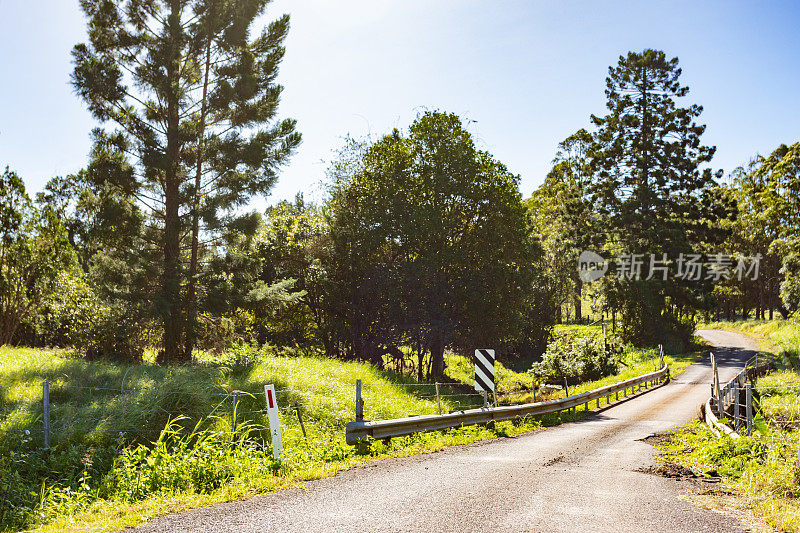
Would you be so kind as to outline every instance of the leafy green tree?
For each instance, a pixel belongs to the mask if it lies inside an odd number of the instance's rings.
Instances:
[[[263,308],[256,311],[263,321],[271,322],[285,343],[304,345],[322,345],[329,356],[339,355],[339,344],[336,339],[338,326],[330,307],[330,286],[328,277],[330,242],[329,228],[322,209],[305,201],[299,193],[293,202],[283,201],[268,210],[265,223],[260,230],[256,247],[261,263],[261,281],[268,285],[285,280],[293,280],[295,289],[303,292],[296,305],[287,305],[275,314],[268,316],[268,310]]]
[[[583,283],[578,274],[577,264],[579,254],[585,250],[596,250],[600,245],[596,218],[590,196],[592,175],[589,154],[593,144],[592,134],[582,129],[561,142],[553,165],[544,182],[526,202],[533,220],[534,229],[540,240],[547,259],[546,264],[554,284],[554,295],[557,299],[557,312],[560,316],[562,304],[571,301],[576,321],[580,321],[582,316]]]
[[[90,174],[95,185],[112,187],[124,198],[131,198],[144,215],[148,253],[159,253],[158,278],[150,281],[160,289],[155,309],[163,326],[163,347],[159,360],[169,362],[189,360],[196,336],[197,286],[204,242],[211,242],[237,219],[238,208],[256,194],[266,194],[275,182],[278,171],[301,141],[293,120],[275,120],[282,89],[275,81],[289,24],[288,15],[280,18],[252,37],[253,22],[264,13],[268,0],[131,0],[116,2],[109,0],[82,0],[81,6],[89,21],[89,43],[74,47],[73,86],[98,121],[115,125],[113,129],[97,129]]]
[[[62,224],[51,210],[37,208],[26,192],[23,181],[17,174],[7,168],[0,176],[0,345],[13,343],[20,327],[24,322],[32,320],[44,299],[55,289],[58,273],[72,264],[74,257]]]
[[[305,293],[295,288],[296,278],[264,279],[263,272],[267,266],[260,249],[264,223],[263,217],[257,213],[251,213],[249,217],[240,217],[240,222],[224,234],[224,245],[217,248],[208,258],[209,267],[202,280],[207,288],[205,298],[200,302],[208,313],[203,317],[206,323],[220,319],[245,324],[241,319],[246,312],[249,318],[246,326],[251,332],[234,332],[241,337],[261,341],[288,341],[283,338],[276,338],[276,316],[285,312],[286,308],[296,308]]]
[[[733,172],[732,193],[737,200],[738,216],[734,225],[734,245],[737,251],[744,255],[761,254],[761,259],[758,281],[745,280],[741,288],[756,304],[756,315],[763,319],[768,310],[771,318],[773,309],[777,308],[786,316],[797,309],[798,301],[796,295],[798,268],[798,252],[800,248],[800,142],[789,146],[781,145],[767,157],[757,156],[745,167],[740,167]]]
[[[632,52],[620,57],[617,65],[609,68],[606,93],[608,114],[602,117],[591,116],[596,129],[595,146],[591,153],[594,178],[593,191],[597,211],[606,234],[606,251],[612,255],[622,253],[675,258],[681,253],[690,253],[710,238],[708,221],[715,216],[707,199],[714,195],[715,175],[703,165],[711,161],[716,148],[703,146],[700,139],[706,127],[695,122],[703,111],[699,105],[679,106],[678,100],[688,95],[688,87],[681,85],[678,58],[668,59],[662,51],[648,49],[640,53]],[[677,309],[699,305],[695,298],[697,291],[688,290],[687,285],[657,278],[633,280],[606,277],[606,291],[619,306],[623,316],[623,332],[629,340],[639,343],[663,342],[665,337],[674,334],[684,337],[691,333],[691,325],[680,325]]]
[[[443,353],[447,345],[466,350],[506,341],[518,332],[532,279],[533,254],[525,210],[518,189],[518,179],[487,153],[476,149],[471,136],[456,115],[426,111],[410,127],[407,136],[396,130],[363,150],[363,156],[348,160],[334,185],[330,206],[332,214],[331,230],[334,270],[331,275],[339,295],[355,356],[380,364],[384,353],[396,353],[401,342],[416,348],[419,357],[418,372],[423,374],[422,353],[430,353],[428,374],[439,379],[445,373]]]

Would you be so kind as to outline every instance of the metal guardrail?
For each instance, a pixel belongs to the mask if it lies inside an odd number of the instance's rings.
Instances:
[[[757,355],[749,359],[738,373],[723,386],[719,383],[718,372],[713,354],[711,352],[712,366],[712,372],[711,395],[702,408],[702,418],[716,436],[726,435],[734,439],[739,439],[738,429],[740,421],[746,422],[747,435],[752,434],[753,416],[752,397],[748,380],[758,376],[763,371],[769,371],[773,364],[768,357],[763,364],[759,364],[759,356]],[[733,409],[732,417],[734,425],[733,429],[719,419],[728,417],[729,409]],[[745,403],[742,404],[741,395],[745,395]],[[765,356],[761,356],[763,361]]]
[[[346,427],[346,441],[350,446],[369,439],[384,439],[417,433],[492,422],[510,420],[527,416],[542,415],[564,411],[596,400],[599,407],[599,400],[605,396],[608,401],[613,393],[618,400],[620,391],[626,395],[629,388],[633,394],[636,387],[659,384],[669,379],[669,368],[665,363],[660,370],[576,395],[561,399],[518,405],[481,408],[460,411],[439,415],[425,415],[394,419],[371,421],[356,421],[348,423]]]

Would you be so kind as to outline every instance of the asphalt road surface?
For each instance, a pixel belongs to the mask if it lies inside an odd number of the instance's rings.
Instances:
[[[690,484],[640,471],[654,464],[655,448],[640,439],[675,428],[695,418],[710,392],[711,367],[707,356],[667,385],[597,412],[580,421],[521,436],[453,448],[434,454],[372,463],[299,488],[161,517],[140,528],[140,532],[224,532],[424,531],[447,532],[510,531],[575,532],[598,531],[730,532],[747,531],[746,526],[733,517],[695,507],[680,497],[690,489]],[[721,381],[726,382],[757,347],[750,337],[728,332],[705,330],[698,333],[716,346]]]

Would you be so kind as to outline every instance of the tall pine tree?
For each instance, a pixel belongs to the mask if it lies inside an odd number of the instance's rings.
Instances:
[[[674,261],[680,254],[695,251],[709,238],[707,204],[715,183],[711,169],[701,167],[711,161],[716,148],[701,145],[701,138],[706,126],[696,123],[703,109],[699,105],[680,106],[678,100],[688,95],[689,87],[681,85],[678,58],[668,59],[663,51],[647,49],[640,53],[630,52],[608,71],[606,95],[609,114],[603,117],[591,116],[597,129],[593,154],[594,195],[600,215],[604,217],[608,250],[615,253],[643,254],[646,263],[654,253],[659,260],[666,253]],[[618,303],[623,314],[625,332],[631,340],[641,343],[663,341],[665,336],[689,329],[678,327],[676,314],[682,306],[690,305],[693,292],[687,285],[657,278],[646,280],[649,264],[645,264],[641,280],[616,280],[609,288],[610,301]]]
[[[73,85],[97,120],[114,127],[96,130],[91,177],[97,184],[110,185],[132,199],[147,216],[151,250],[159,253],[160,297],[153,306],[163,325],[163,348],[159,360],[166,362],[188,361],[194,344],[199,270],[204,241],[209,244],[237,220],[237,210],[257,194],[267,194],[276,181],[278,168],[285,163],[301,141],[293,120],[276,120],[282,87],[275,82],[289,25],[288,15],[277,19],[256,35],[252,35],[253,24],[265,11],[269,0],[81,0],[81,6],[88,19],[89,42],[74,47]]]

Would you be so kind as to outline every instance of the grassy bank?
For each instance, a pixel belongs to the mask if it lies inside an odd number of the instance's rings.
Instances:
[[[800,347],[800,324],[795,320],[787,320],[779,319],[770,321],[766,320],[722,321],[698,325],[698,328],[719,329],[747,334],[758,340],[760,345],[763,350],[775,353],[785,351],[796,356]]]
[[[344,425],[355,417],[355,379],[362,379],[365,417],[372,420],[437,412],[434,386],[363,364],[280,352],[243,350],[219,356],[201,355],[200,364],[172,368],[147,364],[127,366],[90,361],[61,352],[0,347],[0,449],[7,461],[0,464],[0,530],[39,527],[46,531],[85,530],[116,530],[139,524],[161,514],[276,490],[321,477],[373,460],[435,451],[445,447],[531,431],[560,421],[556,416],[456,429],[375,442],[360,451],[344,443]],[[281,466],[273,461],[264,410],[263,384],[274,383],[278,392],[286,458]],[[571,394],[651,371],[656,366],[657,352],[630,350],[625,355],[626,366],[620,374],[575,387]],[[460,387],[441,386],[443,411],[477,406],[481,398]],[[42,452],[42,380],[50,383],[53,451]],[[498,385],[502,393],[529,387],[530,376],[498,365]],[[473,383],[470,359],[449,354],[448,365],[451,376],[466,384]],[[232,392],[238,391],[237,434],[231,433]],[[675,371],[684,368],[694,357],[668,357]],[[532,399],[524,394],[504,395],[504,402],[520,402]],[[297,407],[302,415],[306,437],[298,420]],[[163,431],[171,419],[174,431]]]
[[[749,334],[758,340],[762,350],[775,353],[776,371],[756,380],[754,384],[754,403],[756,410],[755,428],[752,437],[745,436],[736,441],[728,437],[715,437],[703,423],[695,422],[673,434],[671,441],[660,446],[666,460],[686,466],[698,474],[709,473],[723,477],[725,489],[733,494],[736,506],[748,509],[764,518],[768,524],[781,531],[800,532],[800,472],[796,463],[800,436],[800,375],[797,355],[800,350],[800,326],[797,322],[784,320],[766,321],[719,322],[701,326]]]

